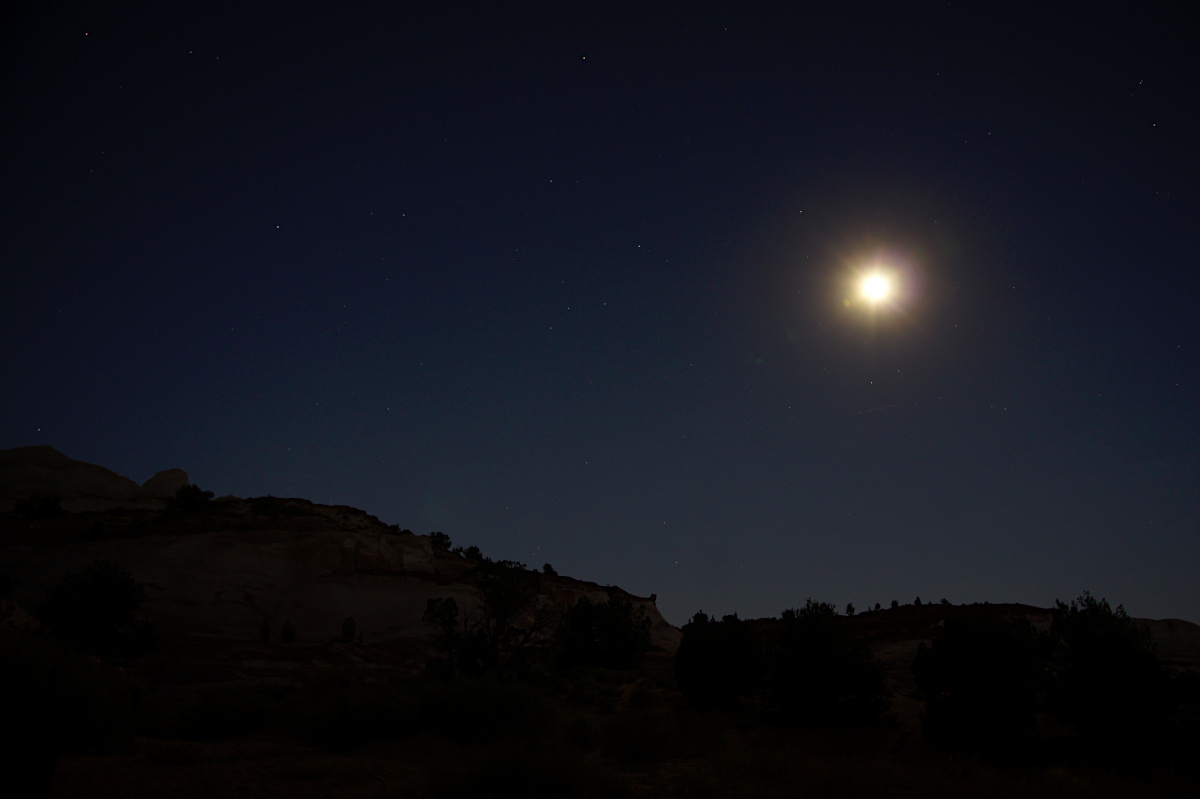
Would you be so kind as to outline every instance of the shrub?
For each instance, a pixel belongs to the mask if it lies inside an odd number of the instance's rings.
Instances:
[[[478,546],[473,545],[466,548],[460,546],[454,547],[450,552],[471,561],[481,561],[486,560]]]
[[[214,497],[214,492],[203,490],[195,484],[179,486],[173,498],[168,500],[167,506],[169,510],[184,513],[199,513],[208,509],[210,500]]]
[[[650,631],[651,623],[644,609],[619,596],[612,596],[604,602],[594,603],[582,596],[565,614],[554,635],[564,665],[589,665],[610,668],[624,668],[635,664],[643,658],[651,643]]]
[[[913,666],[913,673],[925,699],[923,731],[926,740],[941,747],[986,753],[1011,752],[1026,743],[1034,731],[1034,712],[1044,673],[1044,643],[1027,619],[1011,620],[985,617],[947,620],[935,634],[931,648],[921,644]]]
[[[452,542],[449,535],[439,531],[434,531],[429,534],[430,543],[435,552],[448,552],[451,550]]]
[[[768,696],[771,704],[787,719],[826,723],[860,723],[878,718],[889,706],[884,671],[867,646],[851,639],[845,618],[838,616],[833,604],[813,602],[810,598],[804,608],[783,611],[779,631],[768,650]]]
[[[480,596],[480,603],[474,611],[460,617],[456,601],[452,598],[428,600],[423,620],[437,628],[439,632],[436,643],[446,656],[444,664],[455,670],[472,674],[523,667],[527,648],[544,642],[548,634],[546,614],[535,612],[532,624],[525,623],[524,617],[537,592],[540,583],[537,574],[516,561],[493,561],[482,557],[469,575]]]
[[[678,686],[682,694],[702,706],[734,707],[741,698],[755,695],[762,682],[765,663],[760,642],[748,625],[733,614],[718,621],[699,611],[683,628],[683,636],[675,656],[675,669]]]
[[[1063,718],[1075,724],[1081,733],[1090,738],[1115,742],[1146,741],[1162,728],[1171,711],[1169,678],[1158,660],[1151,634],[1127,615],[1121,605],[1113,610],[1105,599],[1098,600],[1085,592],[1068,606],[1057,599],[1051,631],[1059,645],[1055,666],[1056,676],[1051,693],[1051,706]]]
[[[113,654],[119,651],[138,651],[149,647],[154,639],[148,623],[137,618],[138,607],[144,600],[144,588],[130,574],[109,561],[96,561],[81,573],[66,575],[60,583],[48,589],[40,610],[41,619],[48,629],[71,643],[99,654]]]

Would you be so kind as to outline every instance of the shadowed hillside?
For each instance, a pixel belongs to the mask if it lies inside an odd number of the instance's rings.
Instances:
[[[354,619],[356,638],[370,647],[365,659],[409,671],[421,668],[433,652],[434,629],[422,619],[429,599],[453,598],[465,614],[477,606],[480,594],[468,575],[478,564],[462,554],[436,549],[428,537],[401,530],[351,507],[319,505],[300,499],[226,497],[184,511],[161,499],[159,508],[124,505],[101,510],[53,513],[23,512],[20,507],[0,515],[0,572],[9,575],[8,593],[21,607],[36,609],[48,587],[98,561],[116,563],[146,587],[142,611],[160,631],[160,652],[173,668],[178,647],[189,662],[203,660],[200,651],[214,654],[213,681],[256,679],[271,671],[272,650],[250,655],[240,651],[278,637],[286,624],[299,644],[322,644],[338,636],[346,619]],[[137,494],[137,484],[104,469],[69,459],[46,446],[0,452],[5,468],[0,494],[19,500],[61,498],[63,508],[70,507],[84,485],[90,504],[120,503]],[[628,599],[648,613],[654,645],[673,652],[680,633],[663,619],[650,599],[634,597],[621,590],[550,573],[531,573],[537,584],[528,614],[538,607],[567,608],[583,597],[600,602],[617,595]],[[265,664],[244,672],[241,678],[216,664],[241,657]],[[187,681],[203,682],[202,667],[194,663]],[[294,671],[293,656],[287,655],[283,670]]]
[[[40,447],[0,452],[0,495],[11,505],[0,516],[0,663],[8,684],[20,686],[9,716],[23,735],[14,762],[54,796],[262,796],[285,789],[289,795],[377,797],[502,796],[628,797],[961,795],[1094,796],[1195,796],[1200,698],[1200,627],[1182,620],[1138,621],[1089,596],[1049,609],[1017,604],[911,604],[848,616],[819,601],[764,619],[694,617],[681,631],[665,621],[651,599],[453,546],[446,534],[415,535],[357,509],[296,499],[213,497],[172,469],[144,485]]]

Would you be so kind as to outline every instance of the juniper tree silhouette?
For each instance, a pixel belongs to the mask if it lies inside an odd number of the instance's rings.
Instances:
[[[850,634],[846,618],[838,616],[835,606],[809,599],[803,608],[785,610],[781,615],[778,632],[766,646],[768,665],[768,700],[783,716],[796,721],[847,724],[863,723],[877,718],[890,706],[884,670],[866,645],[855,640]]]
[[[168,510],[183,513],[200,513],[210,508],[209,504],[214,495],[214,491],[205,491],[195,484],[179,486],[173,497],[166,502]]]
[[[1044,686],[1048,638],[1037,633],[1026,618],[1007,620],[992,616],[948,620],[937,630],[930,648],[921,643],[912,670],[925,699],[922,731],[927,741],[943,748],[980,752],[986,755],[1010,755],[1022,749],[1033,736],[1035,711],[1039,692]]]
[[[651,622],[644,609],[621,596],[610,596],[606,601],[595,603],[582,596],[566,613],[557,628],[555,638],[563,665],[594,665],[609,668],[622,668],[632,666],[641,660],[651,645]]]
[[[752,696],[759,690],[763,680],[765,661],[760,641],[748,625],[734,614],[725,616],[719,622],[700,611],[682,629],[683,636],[675,655],[675,672],[680,693],[702,707],[733,707],[742,698]]]
[[[47,628],[63,639],[86,650],[107,656],[120,651],[133,652],[148,648],[153,642],[153,632],[148,622],[137,617],[138,608],[145,599],[144,587],[129,574],[110,561],[96,561],[82,572],[65,575],[61,582],[47,590],[38,614]]]
[[[1170,712],[1170,678],[1158,659],[1150,632],[1129,617],[1122,605],[1113,610],[1105,599],[1096,599],[1086,591],[1068,605],[1056,599],[1051,631],[1058,644],[1054,666],[1055,677],[1050,692],[1051,709],[1075,725],[1084,738],[1109,745],[1150,744],[1165,728]]]
[[[423,617],[425,621],[438,629],[436,644],[445,656],[444,666],[451,670],[470,674],[523,668],[525,650],[535,644],[544,644],[550,636],[552,620],[548,612],[532,606],[541,582],[538,574],[517,561],[495,561],[481,557],[469,573],[469,579],[478,590],[480,599],[478,606],[471,612],[462,614],[454,597],[428,599]]]

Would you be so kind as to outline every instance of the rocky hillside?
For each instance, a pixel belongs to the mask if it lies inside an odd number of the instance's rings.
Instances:
[[[0,515],[0,570],[12,600],[35,613],[47,588],[98,560],[115,562],[146,587],[144,611],[174,647],[203,640],[210,648],[260,645],[264,624],[270,639],[277,640],[285,623],[294,629],[296,645],[328,643],[340,635],[344,620],[352,618],[365,647],[403,654],[402,663],[415,668],[430,653],[433,630],[421,620],[428,598],[453,597],[465,614],[476,606],[479,594],[466,576],[473,564],[466,557],[434,549],[428,536],[403,532],[358,509],[271,497],[214,499],[203,510],[186,513],[165,509],[166,497],[159,497],[157,508],[144,502],[146,488],[100,467],[74,461],[47,447],[0,451],[0,494],[13,503],[30,498],[60,497],[63,509],[101,508],[58,513],[12,511]],[[539,590],[534,606],[566,608],[584,596],[598,602],[615,593],[644,608],[651,620],[653,644],[673,652],[681,634],[662,617],[651,599],[563,576],[538,574]],[[252,660],[280,654],[277,648],[245,656]]]
[[[0,513],[11,511],[18,502],[55,497],[65,512],[99,511],[118,508],[162,509],[180,486],[189,484],[187,474],[178,468],[161,471],[141,485],[100,466],[72,459],[49,446],[34,446],[0,450]]]
[[[101,559],[115,563],[146,586],[145,611],[162,633],[161,668],[178,672],[172,680],[247,680],[332,656],[329,646],[341,633],[344,620],[353,618],[364,647],[346,649],[339,657],[387,666],[418,668],[432,651],[433,630],[421,620],[428,598],[452,597],[466,613],[476,606],[479,594],[467,575],[473,563],[460,555],[435,550],[429,537],[401,531],[354,507],[320,505],[301,499],[226,497],[209,502],[203,511],[186,513],[167,509],[167,500],[188,476],[178,468],[160,473],[141,486],[102,467],[76,461],[46,446],[0,451],[0,527],[0,594],[8,594],[3,615],[6,625],[28,625],[49,586]],[[928,642],[944,619],[975,612],[972,606],[909,606],[859,614],[851,625],[887,666],[890,687],[899,699],[915,691],[910,667],[920,642]],[[674,652],[682,635],[660,615],[652,599],[563,576],[539,574],[536,607],[564,609],[583,597],[599,602],[615,593],[644,608],[651,620],[653,643],[663,652]],[[1200,626],[1181,620],[1140,620],[1154,635],[1162,659],[1176,670],[1200,670]],[[1039,629],[1050,626],[1051,611],[1026,605],[998,605],[990,610],[1029,618]],[[295,645],[289,650],[261,643],[264,624],[270,642],[278,642],[285,623],[295,630]],[[57,497],[61,511],[39,512],[29,501]]]

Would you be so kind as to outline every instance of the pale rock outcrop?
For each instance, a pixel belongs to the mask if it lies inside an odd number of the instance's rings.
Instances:
[[[274,637],[284,623],[292,624],[299,642],[326,642],[341,634],[343,620],[353,618],[366,644],[407,640],[427,649],[435,631],[421,620],[429,598],[453,597],[465,615],[478,607],[478,592],[467,575],[473,564],[465,558],[434,550],[428,537],[402,532],[355,508],[268,497],[252,499],[223,498],[202,514],[159,512],[178,488],[189,483],[186,473],[177,469],[160,472],[142,486],[101,467],[73,460],[47,446],[0,451],[0,497],[57,496],[69,514],[49,520],[6,519],[14,534],[0,550],[0,571],[13,577],[12,599],[26,607],[38,607],[48,588],[97,561],[112,561],[144,585],[146,596],[142,609],[165,635],[207,636],[235,641],[258,641],[264,623]],[[540,573],[537,603],[552,616],[585,596],[597,603],[616,593],[643,607],[651,621],[654,644],[674,651],[681,633],[664,620],[651,599],[631,596],[621,589]],[[120,507],[152,511],[142,514],[81,514]]]
[[[187,473],[180,469],[167,469],[159,472],[143,484],[137,492],[138,496],[165,499],[173,498],[179,489],[190,484]]]
[[[86,542],[66,547],[11,547],[0,551],[0,568],[22,575],[13,592],[23,604],[36,604],[45,591],[68,573],[79,572],[96,560],[113,561],[145,585],[146,599],[142,609],[164,630],[251,640],[258,636],[263,619],[276,628],[290,620],[300,640],[328,640],[340,630],[343,619],[353,617],[368,640],[400,636],[428,637],[421,620],[426,598],[449,594],[433,577],[432,550],[416,536],[387,536],[337,532],[292,533],[264,530],[251,532],[235,531],[181,535],[156,535],[133,539]],[[471,593],[468,585],[448,592]]]
[[[465,614],[478,606],[477,589],[461,579],[470,564],[447,554],[436,558],[427,536],[337,531],[290,532],[266,529],[102,540],[55,547],[16,546],[0,550],[0,568],[20,576],[13,598],[32,606],[67,573],[79,572],[98,559],[114,562],[146,586],[145,612],[162,630],[246,640],[257,639],[264,619],[271,630],[290,621],[300,641],[326,641],[337,635],[344,619],[353,617],[367,644],[400,638],[430,641],[434,631],[421,620],[428,598],[453,597]],[[645,608],[652,623],[652,639],[658,645],[672,650],[678,645],[679,631],[666,622],[650,600],[626,595],[623,591],[561,577],[544,578],[543,601],[564,607],[584,596],[600,602],[616,591]]]
[[[166,499],[174,494],[174,487],[167,493],[162,493],[168,486],[177,485],[181,475],[186,484],[186,474],[180,470],[168,470],[153,477],[143,486],[106,468],[70,458],[49,446],[31,446],[0,450],[0,512],[8,512],[19,501],[31,498],[57,497],[63,510],[74,513],[123,508],[158,509],[164,507]]]

